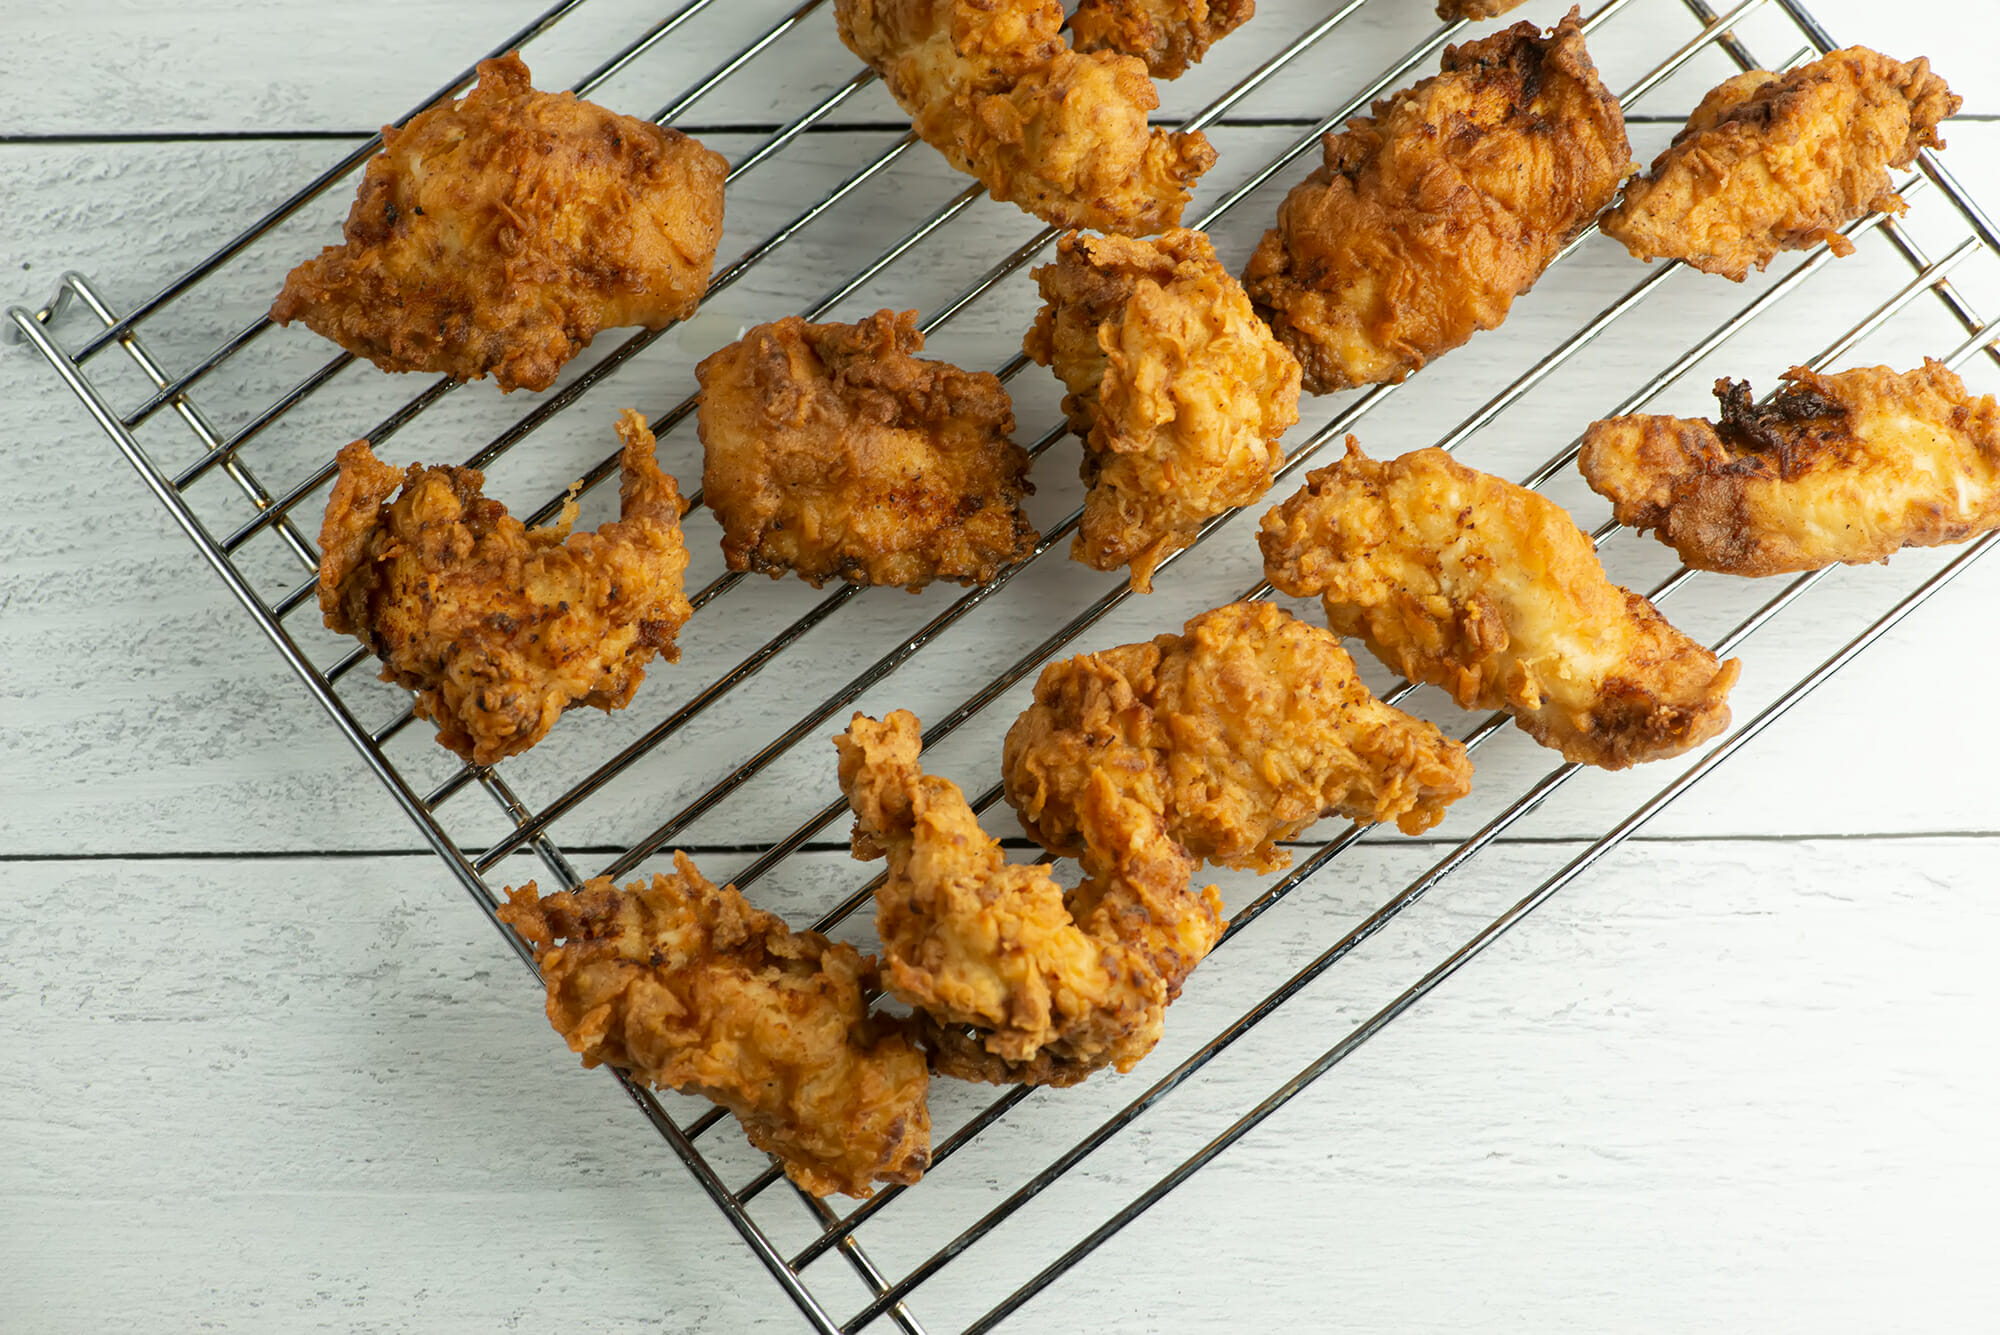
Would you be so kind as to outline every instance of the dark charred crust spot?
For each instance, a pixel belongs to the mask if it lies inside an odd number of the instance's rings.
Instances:
[[[1779,475],[1788,480],[1800,474],[1832,444],[1847,437],[1847,406],[1799,384],[1787,387],[1766,404],[1755,404],[1747,381],[1718,380],[1713,389],[1720,408],[1716,431],[1725,442],[1746,454],[1775,461]]]

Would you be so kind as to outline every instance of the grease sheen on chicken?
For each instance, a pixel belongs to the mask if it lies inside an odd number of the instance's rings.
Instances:
[[[585,705],[608,711],[629,704],[654,654],[677,661],[676,634],[692,612],[682,590],[687,558],[679,522],[684,506],[673,478],[656,466],[654,438],[636,411],[620,418],[621,518],[592,532],[573,533],[574,503],[554,525],[528,530],[498,502],[482,496],[479,470],[412,464],[406,472],[378,462],[364,440],[341,449],[338,475],[322,527],[318,595],[326,626],[359,637],[385,664],[382,677],[416,692],[415,714],[436,723],[439,743],[476,764],[491,764],[537,744],[565,709]]]
[[[1712,90],[1645,174],[1626,183],[1623,200],[1602,219],[1602,230],[1640,259],[1675,258],[1701,270],[1742,281],[1752,265],[1761,271],[1780,251],[1804,249],[1822,241],[1839,257],[1853,253],[1853,244],[1836,229],[1870,211],[1902,213],[1906,206],[1892,189],[1888,168],[1908,167],[1923,147],[1943,147],[1936,126],[1962,104],[1922,58],[1905,64],[1863,47],[1842,49],[1782,76],[1761,70],[1737,75]]]
[[[980,584],[1032,551],[1038,536],[1022,510],[1029,456],[1009,438],[1015,419],[998,377],[912,356],[924,346],[914,314],[883,311],[857,324],[807,324],[796,316],[758,327],[700,363],[699,431],[705,450],[703,497],[723,528],[723,550],[730,570],[798,574],[816,587],[828,579],[920,589],[934,579]]]
[[[911,1184],[920,1179],[929,1159],[928,1068],[902,1020],[870,1013],[866,994],[877,984],[874,960],[814,932],[793,932],[776,916],[753,909],[733,886],[718,889],[678,852],[674,871],[619,888],[603,876],[572,890],[539,896],[534,882],[511,890],[497,914],[530,944],[546,983],[548,1020],[588,1068],[606,1063],[658,1088],[701,1094],[735,1113],[754,1145],[779,1157],[789,1178],[814,1195],[870,1196],[878,1183]]]
[[[1332,630],[1359,637],[1383,662],[1410,679],[1442,686],[1464,708],[1507,709],[1524,731],[1572,761],[1613,769],[1679,754],[1718,733],[1729,721],[1726,697],[1740,670],[1676,629],[1643,597],[1610,582],[1585,535],[1561,507],[1525,488],[1463,466],[1439,449],[1419,450],[1387,462],[1369,459],[1350,436],[1345,460],[1309,475],[1306,487],[1265,516],[1260,537],[1268,580],[1288,595],[1321,597]]]
[[[1321,393],[1402,379],[1481,330],[1495,328],[1565,246],[1609,203],[1628,166],[1629,149],[1621,112],[1587,54],[1575,10],[1546,36],[1526,22],[1445,51],[1441,73],[1374,105],[1371,114],[1324,138],[1324,164],[1290,192],[1245,270],[1244,285],[1277,336],[1300,360],[1307,390]]]
[[[1063,409],[1084,447],[1083,476],[1089,489],[1072,556],[1101,571],[1129,565],[1131,588],[1149,593],[1153,571],[1165,557],[1189,545],[1206,519],[1264,496],[1283,457],[1278,440],[1298,418],[1299,366],[1257,317],[1241,287],[1216,260],[1210,240],[1200,232],[1176,229],[1153,241],[1067,234],[1058,241],[1058,262],[1034,270],[1045,303],[1023,345],[1028,356],[1053,368],[1069,390]]]
[[[1330,814],[1366,823],[1395,820],[1405,833],[1418,834],[1438,823],[1450,803],[1469,792],[1472,769],[1462,744],[1372,696],[1334,635],[1262,602],[1231,604],[1190,619],[1183,632],[1051,664],[1038,679],[1033,702],[1007,734],[1003,765],[1005,792],[1030,836],[1053,852],[1082,856],[1090,851],[1085,810],[1104,778],[1130,800],[1129,817],[1163,821],[1168,835],[1196,857],[1232,867],[1276,869],[1290,860],[1276,845]]]
[[[1159,1041],[1166,1006],[1219,937],[1224,923],[1216,888],[1192,889],[1193,858],[1167,837],[1162,821],[1130,812],[1131,800],[1108,781],[1095,787],[1085,808],[1086,881],[1068,896],[1043,866],[1008,864],[957,786],[920,770],[920,725],[906,710],[878,722],[858,713],[837,742],[840,784],[855,815],[853,851],[863,861],[887,856],[889,867],[875,894],[887,990],[928,1018],[924,1040],[937,1072],[977,1081],[1068,1085],[1108,1065],[1126,1072]]]
[[[1653,531],[1691,567],[1750,576],[1816,569],[1834,562],[1879,562],[1904,547],[1954,544],[2000,526],[2000,406],[1992,395],[1972,397],[1956,373],[1929,358],[1921,368],[1901,374],[1880,366],[1823,375],[1798,366],[1784,374],[1784,387],[1768,405],[1754,405],[1746,382],[1718,380],[1719,421],[1635,415],[1596,422],[1587,431],[1578,464],[1592,488],[1612,501],[1619,522]]]
[[[1012,202],[1052,224],[1142,235],[1177,224],[1195,181],[1216,159],[1205,135],[1150,128],[1146,120],[1159,98],[1142,60],[1107,50],[1076,52],[1062,39],[1063,7],[1054,0],[836,0],[836,18],[842,42],[880,74],[922,139],[940,151],[954,167],[978,179],[995,199]]]
[[[491,374],[503,391],[548,388],[563,365],[605,328],[633,325],[657,329],[692,313],[705,291],[722,227],[725,160],[686,135],[561,94],[538,93],[517,54],[480,63],[478,86],[463,99],[419,113],[401,129],[383,128],[383,150],[371,160],[344,228],[345,242],[294,268],[270,313],[279,325],[296,320],[387,371],[438,371],[465,382]]]

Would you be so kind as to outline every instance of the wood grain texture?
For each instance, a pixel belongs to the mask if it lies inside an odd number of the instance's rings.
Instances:
[[[2000,1006],[1987,960],[2000,944],[2000,901],[1985,892],[1993,839],[1649,844],[1618,852],[1160,1206],[1007,1328],[1116,1331],[1318,1329],[1330,1309],[1353,1331],[1718,1329],[1753,1311],[1772,1330],[1978,1329],[1995,1295],[1978,1204],[2000,1188],[2000,1160],[1984,1130],[2000,1079],[1976,1053]],[[5,864],[0,895],[33,930],[0,946],[0,1097],[10,1150],[0,1167],[0,1242],[14,1258],[7,1325],[52,1335],[109,1328],[786,1331],[798,1325],[687,1177],[603,1076],[581,1072],[542,1021],[534,985],[429,858]],[[917,1298],[931,1330],[955,1329],[1234,1118],[1574,849],[1517,846],[1493,852],[1321,979]],[[1426,861],[1408,848],[1354,851],[1206,963],[1172,1013],[1166,1045],[1134,1074],[1032,1099],[861,1234],[892,1274],[921,1258],[1339,933]],[[758,896],[797,919],[860,867],[829,855]],[[734,1181],[756,1167],[727,1122],[709,1138]],[[781,1238],[802,1240],[803,1213],[776,1192],[761,1212]],[[945,1126],[979,1103],[978,1091],[946,1081],[936,1096]]]
[[[452,0],[360,0],[340,7],[337,20],[316,0],[218,0],[164,7],[119,0],[87,0],[69,5],[11,9],[0,20],[0,135],[371,132],[384,120],[404,114],[512,32],[533,21],[553,0],[487,0],[473,24]],[[1975,113],[2000,113],[2000,74],[1963,42],[1980,11],[1960,2],[1891,7],[1862,0],[1822,0],[1810,7],[1839,42],[1875,44],[1899,58],[1928,53]],[[1343,89],[1397,58],[1438,26],[1431,7],[1405,0],[1372,0],[1304,67],[1286,74],[1261,104],[1269,114],[1322,115],[1328,88]],[[744,0],[703,9],[649,55],[606,85],[601,98],[620,111],[650,115],[686,83],[686,71],[714,69],[796,6],[791,0]],[[689,110],[694,125],[768,121],[783,107],[821,98],[852,72],[856,62],[835,40],[828,3],[802,23],[800,35],[757,59],[754,78],[723,86]],[[539,82],[568,84],[589,74],[603,57],[683,6],[654,0],[589,0],[527,49]],[[1202,106],[1331,8],[1321,0],[1264,0],[1257,20],[1215,47],[1202,65],[1163,89],[1162,116],[1177,117]],[[1613,80],[1658,56],[1662,25],[1631,16],[1612,22],[1590,45]],[[1759,37],[1796,43],[1785,20],[1760,12],[1741,25],[1745,40],[1773,63],[1792,54]],[[888,98],[872,93],[841,110],[843,121],[893,116]],[[1569,7],[1560,0],[1534,0],[1506,18],[1551,22]],[[1667,22],[1676,42],[1698,30],[1693,18],[1677,7]],[[1703,58],[1693,76],[1712,84],[1727,72],[1720,57]]]
[[[5,464],[17,519],[0,534],[0,694],[17,722],[0,735],[0,781],[36,800],[16,805],[13,832],[23,852],[419,847],[410,831],[79,408],[26,352],[0,357],[0,394],[16,406]],[[1696,834],[1994,829],[1984,757],[1994,746],[1993,720],[1964,710],[2000,649],[2000,627],[1978,614],[2000,577],[1989,564],[1821,697],[1755,756],[1797,747],[1811,762],[1739,761],[1666,818],[1661,829]],[[56,266],[82,267],[122,307],[224,240],[241,215],[216,209],[217,196],[265,208],[329,155],[319,143],[0,147],[11,181],[0,229],[0,269],[45,292]],[[663,752],[566,821],[559,836],[579,846],[627,842],[708,789],[728,768],[959,596],[940,587],[919,597],[874,590],[688,728]],[[823,219],[494,469],[495,490],[517,504],[539,502],[609,451],[608,422],[627,403],[656,415],[682,401],[697,356],[745,324],[809,302],[870,238],[880,196]],[[1465,447],[1472,463],[1518,476],[1755,291],[1682,274]],[[1505,332],[1444,359],[1363,421],[1361,438],[1377,453],[1437,439],[1645,273],[1608,242],[1594,241],[1524,298]],[[656,671],[625,715],[577,714],[507,772],[531,804],[545,800],[746,658],[819,599],[800,584],[757,579],[696,617],[680,667]],[[1052,555],[860,703],[938,717],[1050,627],[1050,607],[1074,608],[1116,583]],[[1708,381],[1725,372],[1766,384],[1904,281],[1905,265],[1879,241],[1814,278],[1663,396],[1661,407],[1699,410]],[[1747,647],[1740,716],[1820,661],[1941,558],[1910,552],[1891,565],[1842,572]],[[290,261],[328,233],[340,203],[330,200],[218,275],[147,333],[168,367],[183,366],[260,311]],[[420,386],[356,366],[267,435],[247,457],[278,488],[381,419]],[[1256,553],[1240,523],[1167,573],[1158,596],[1132,600],[1075,644],[1080,650],[1144,638],[1256,583]],[[775,838],[835,796],[824,742],[846,717],[841,708],[807,741],[688,836],[709,843]],[[729,255],[740,253],[881,148],[884,135],[822,141],[732,187]],[[1030,219],[992,207],[961,220],[842,310],[889,304],[935,309],[978,273],[990,251],[962,248],[983,228],[1009,244],[1034,234]],[[269,334],[219,374],[198,400],[226,429],[323,362],[327,347],[302,330]],[[451,396],[392,442],[391,457],[460,458],[530,411],[534,400],[476,385]],[[973,366],[1003,363],[1036,303],[1021,272],[936,337],[937,353]],[[1535,818],[1531,832],[1559,836],[1603,827],[1665,780],[1658,765],[1624,776],[1587,775]],[[1549,756],[1509,731],[1481,750],[1479,790],[1446,831],[1464,833],[1547,769]],[[1707,576],[1667,607],[1704,637],[1724,632],[1768,587]],[[1854,353],[1855,360],[1915,360],[1956,340],[1927,301]],[[946,752],[969,784],[995,772],[998,737],[1026,697],[1025,683],[986,711]],[[1041,461],[1033,513],[1046,528],[1080,498],[1067,440]],[[1645,589],[1672,570],[1664,547],[1624,534],[1604,549],[1613,576]],[[1034,367],[1012,382],[1026,440],[1058,419],[1058,384]],[[2000,179],[2000,130],[1955,127],[1953,160],[1972,182]],[[935,159],[911,155],[890,188],[925,203],[948,199],[958,180]],[[413,728],[396,751],[419,780],[441,781],[449,759]],[[366,721],[386,722],[401,704],[359,671],[343,688]],[[454,831],[472,847],[498,835],[497,817],[475,797],[454,810]],[[162,413],[142,436],[169,463],[195,457],[184,428]],[[1956,275],[1972,300],[2000,303],[2000,265],[1982,256]],[[224,532],[250,511],[215,478],[195,498]],[[277,592],[305,575],[267,539],[248,558]],[[1289,131],[1217,130],[1218,143],[1253,164]],[[686,423],[664,441],[663,461],[684,480],[699,472],[699,447]],[[1216,230],[1227,255],[1240,260],[1262,219],[1248,203]],[[697,584],[721,573],[712,522],[690,516]],[[306,610],[290,623],[321,662],[347,652]],[[1551,492],[1593,525],[1605,508],[1568,475]],[[1459,731],[1474,721],[1425,691],[1419,708]],[[144,389],[107,357],[114,392],[135,403]],[[1317,400],[1292,443],[1345,403]],[[1855,770],[1921,776],[1921,782],[1852,781]],[[740,158],[756,139],[714,135],[711,142]],[[1937,228],[1933,191],[1913,225]],[[2000,388],[1990,365],[1968,372],[1984,388]],[[150,244],[135,256],[130,237],[143,224]]]

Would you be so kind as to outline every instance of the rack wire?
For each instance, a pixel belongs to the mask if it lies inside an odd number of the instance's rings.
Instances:
[[[1002,621],[990,640],[1021,642],[1006,609],[1009,587],[1041,614],[1051,597],[1068,598],[1063,621],[1021,653],[985,654],[995,669],[925,729],[927,748],[974,724],[993,728],[993,706],[1132,600],[1124,586],[1091,582],[1061,558],[1080,515],[1074,507],[1049,525],[1031,557],[980,589],[891,605],[901,594],[845,586],[795,604],[719,572],[692,597],[691,645],[721,616],[755,624],[756,600],[780,603],[781,625],[693,690],[678,676],[680,704],[653,719],[647,710],[659,689],[649,680],[634,707],[588,731],[568,719],[528,758],[491,769],[454,763],[436,779],[441,754],[415,729],[406,698],[353,673],[368,658],[319,636],[311,606],[317,550],[301,515],[314,515],[334,468],[323,447],[283,487],[260,479],[266,459],[281,469],[296,461],[273,443],[301,406],[370,375],[344,352],[318,362],[268,398],[226,382],[274,337],[261,312],[187,359],[155,351],[151,337],[168,316],[219,273],[284,243],[284,227],[347,182],[380,145],[378,137],[341,159],[212,255],[121,314],[78,272],[41,308],[8,311],[16,336],[48,359],[532,973],[532,954],[493,917],[502,873],[516,854],[530,852],[559,884],[586,879],[576,864],[609,794],[656,777],[696,775],[693,791],[666,818],[643,821],[593,874],[624,876],[683,840],[733,799],[787,778],[803,742],[821,742],[840,725],[840,713],[884,689],[915,681],[900,675],[977,612]],[[775,1165],[744,1163],[728,1137],[708,1134],[724,1118],[670,1101],[616,1076],[625,1091],[816,1330],[856,1332],[885,1317],[906,1331],[924,1331],[911,1300],[956,1263],[1580,777],[1578,765],[1512,767],[1526,777],[1447,843],[1440,858],[1202,1038],[1172,1043],[1110,1095],[1108,1107],[1056,1123],[1068,1145],[977,1200],[977,1216],[907,1264],[886,1270],[864,1245],[878,1226],[911,1230],[951,1163],[1036,1096],[1028,1090],[961,1096],[960,1119],[934,1144],[931,1177],[842,1210],[798,1192],[811,1235],[796,1246],[758,1209],[767,1189],[785,1181]],[[1921,568],[1922,578],[1821,662],[1770,693],[1751,716],[1270,1091],[962,1326],[991,1330],[1345,1058],[1826,681],[1995,544],[1990,535]],[[2000,330],[1981,314],[1960,281],[1978,261],[1988,279],[1999,242],[1993,223],[1932,153],[1900,189],[1923,206],[1907,220],[1871,215],[1845,229],[1855,242],[1892,254],[1908,274],[1810,360],[1840,365],[1860,344],[1886,336],[1914,360],[1908,315],[1927,295],[1956,330],[1946,361],[2000,364]],[[1259,225],[1323,133],[1424,73],[1464,23],[1435,27],[1322,116],[1253,116],[1256,99],[1360,12],[1369,0],[1349,0],[1262,58],[1183,127],[1288,132],[1285,147],[1199,206],[1190,226]],[[1714,80],[1693,77],[1718,52],[1739,69],[1757,66],[1743,35],[1754,19],[1792,34],[1791,63],[1835,47],[1798,0],[1744,0],[1719,14],[1705,0],[1610,0],[1585,19],[1594,43],[1614,22],[1641,20],[1667,54],[1618,91],[1628,114],[1662,87],[1691,87],[1696,96]],[[775,664],[818,658],[800,644],[826,623],[874,615],[889,647],[768,738],[751,742],[724,771],[702,781],[702,737],[711,711],[753,689]],[[1431,442],[1452,451],[1493,430],[1629,315],[1687,274],[1676,264],[1605,270],[1623,281],[1639,276]],[[1715,279],[1689,290],[1722,313],[1710,333],[1644,376],[1622,402],[1576,421],[1639,410],[1673,391],[1730,340],[1785,301],[1811,289],[1832,253],[1824,245],[1781,266],[1768,281],[1726,291]],[[714,275],[706,305],[892,179],[918,141],[902,132],[808,205],[755,237]],[[982,206],[977,186],[959,188],[837,285],[798,307],[809,319],[876,296],[902,265],[927,254],[933,270],[952,226]],[[1650,584],[1650,596],[1679,610],[1691,585],[1709,588],[1716,612],[1735,618],[1711,642],[1728,654],[1777,620],[1834,572],[1794,577],[1747,606],[1767,585],[1698,576],[1682,566]],[[488,469],[588,396],[600,391],[668,331],[637,332],[572,370],[553,390],[462,461]],[[777,804],[789,828],[770,828],[747,842],[744,862],[731,879],[755,897],[837,834],[845,804]],[[786,41],[833,43],[825,0],[785,11],[657,111],[661,125],[681,121],[753,62]],[[729,174],[732,213],[746,177],[797,152],[832,116],[871,93],[867,70],[831,80],[824,92],[734,160]],[[1330,442],[1440,373],[1322,401],[1272,494],[1281,496]],[[1236,907],[1217,956],[1337,859],[1374,836],[1359,827],[1297,846],[1298,863]],[[1055,230],[1036,229],[931,309],[922,326],[931,335],[1013,291]],[[694,0],[630,37],[572,86],[586,96],[670,53],[669,40],[714,16],[714,0]],[[356,425],[378,447],[452,399],[481,393],[437,381]],[[836,886],[813,926],[857,931],[875,881]],[[564,0],[492,49],[528,53],[589,0]],[[837,1318],[829,1297],[840,1289],[816,1263],[836,1252],[869,1295],[859,1308]],[[1570,476],[1575,440],[1527,472],[1525,484],[1552,489]],[[136,400],[120,408],[116,378],[98,359],[115,346],[141,377]],[[1503,715],[1457,724],[1467,747],[1502,748]],[[1205,525],[1196,543],[1159,571],[1200,561],[1238,514]],[[691,393],[652,417],[663,446],[694,406]],[[193,440],[148,444],[141,434],[168,410]],[[469,816],[459,798],[474,787],[486,791],[500,822]],[[587,495],[616,470],[616,453],[601,455],[582,472]],[[533,521],[551,517],[566,490],[544,488]],[[1064,436],[1058,419],[1035,437],[1038,459]],[[1406,682],[1383,693],[1414,708],[1424,696]],[[1500,335],[1488,334],[1440,366],[1469,361]],[[463,93],[475,77],[464,69],[436,97]],[[86,332],[67,342],[58,334],[68,310]],[[1843,261],[1847,284],[1881,268]],[[1013,382],[1027,363],[1018,353],[997,368]],[[999,801],[997,783],[974,800],[983,813]],[[1564,252],[1559,268],[1592,243],[1587,234]],[[913,631],[897,606],[929,613]],[[755,832],[765,811],[730,817]],[[211,415],[219,401],[235,423],[226,428]],[[1239,598],[1273,596],[1256,580]],[[1593,531],[1605,548],[1615,523]]]

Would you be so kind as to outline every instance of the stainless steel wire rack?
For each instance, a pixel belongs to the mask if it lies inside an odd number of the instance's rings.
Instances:
[[[1025,358],[995,355],[1018,339],[1034,301],[1026,270],[1056,235],[953,176],[904,129],[870,72],[855,73],[819,0],[778,15],[696,0],[633,32],[603,32],[586,0],[564,0],[492,49],[598,61],[571,85],[581,95],[637,97],[681,76],[692,48],[728,53],[657,112],[728,151],[730,232],[704,308],[673,342],[660,330],[604,341],[526,409],[485,389],[382,376],[306,336],[274,330],[258,306],[202,301],[216,276],[248,267],[272,280],[321,241],[378,138],[355,149],[195,267],[124,313],[75,272],[42,309],[10,308],[12,326],[72,389],[490,920],[510,857],[531,854],[558,883],[629,873],[699,832],[744,890],[834,933],[863,934],[872,881],[832,852],[843,822],[826,741],[855,705],[917,706],[947,772],[992,771],[1007,710],[1042,664],[1088,634],[1138,639],[1228,597],[1267,598],[1238,514],[1220,516],[1163,568],[1152,600],[1062,559],[1079,514],[1062,459],[1039,465],[1045,535],[1029,559],[970,592],[742,587],[690,531],[700,585],[680,667],[659,666],[624,714],[567,718],[537,750],[493,769],[459,765],[412,724],[408,697],[356,671],[368,655],[324,632],[314,611],[315,518],[345,439],[435,434],[421,456],[493,470],[550,518],[579,470],[587,498],[614,469],[611,404],[676,390],[652,417],[673,471],[694,469],[690,345],[733,338],[725,295],[738,291],[746,318],[825,317],[899,301],[924,306],[926,333],[998,360],[1039,458],[1063,437],[1052,379],[1017,381]],[[991,1330],[1336,1065],[1747,743],[1993,545],[1992,535],[1957,550],[1900,557],[1876,618],[1813,650],[1817,663],[1756,689],[1720,742],[1636,780],[1556,765],[1492,717],[1470,721],[1417,687],[1382,681],[1385,696],[1442,719],[1482,756],[1476,793],[1423,849],[1430,865],[1338,929],[1299,944],[1275,977],[1237,977],[1229,946],[1356,846],[1394,840],[1359,828],[1304,842],[1276,882],[1232,886],[1229,934],[1170,1018],[1169,1039],[1138,1073],[1062,1093],[943,1089],[931,1177],[842,1209],[804,1195],[780,1219],[782,1173],[716,1128],[720,1111],[619,1082],[814,1328],[851,1333],[885,1318],[910,1332],[943,1318],[968,1331]],[[1582,520],[1591,501],[1569,467],[1584,423],[1698,391],[1702,370],[1846,364],[1863,344],[1906,366],[1922,352],[1990,377],[2000,334],[1974,300],[2000,292],[2000,234],[1945,166],[1927,152],[1902,190],[1914,207],[1901,219],[1872,214],[1845,229],[1862,252],[1817,284],[1833,256],[1821,245],[1738,287],[1666,264],[1643,268],[1587,233],[1509,320],[1406,383],[1307,403],[1274,497],[1363,419],[1402,448],[1482,444],[1481,464],[1564,496]],[[1002,1291],[948,1302],[937,1277],[1280,1016],[1286,1005],[1571,787],[1595,784],[1633,804],[1417,976],[1394,987],[1333,1043],[1294,1033],[1255,1060],[1267,1093],[1146,1169],[1138,1191],[1059,1221],[1045,1265],[995,1279]],[[1465,23],[1429,27],[1428,6],[1347,0],[1296,34],[1252,23],[1168,94],[1168,121],[1213,131],[1224,156],[1189,215],[1221,240],[1254,238],[1324,132],[1429,71]],[[1835,45],[1796,0],[1745,0],[1720,13],[1701,0],[1609,0],[1585,22],[1645,157],[1717,77],[1777,52],[1795,64]],[[1593,531],[1608,566],[1731,653],[1839,571],[1757,583],[1668,569],[1656,543],[1618,542],[1608,520]],[[1664,351],[1624,318],[1651,300],[1702,312],[1709,334]],[[982,1159],[981,1182],[952,1189],[952,1165],[1028,1116],[1039,1134]],[[1568,376],[1593,357],[1632,388],[1620,402],[1581,402]],[[917,222],[882,246],[883,199]],[[765,77],[779,50],[793,49],[797,80]],[[850,163],[831,147],[873,135],[881,144]],[[1175,117],[1172,100],[1206,89],[1213,100]],[[1841,330],[1824,348],[1799,345],[1801,330]],[[1572,443],[1545,458],[1551,420]],[[475,78],[467,68],[436,94],[460,94]],[[808,300],[822,271],[849,275]],[[493,431],[477,450],[446,444]]]

